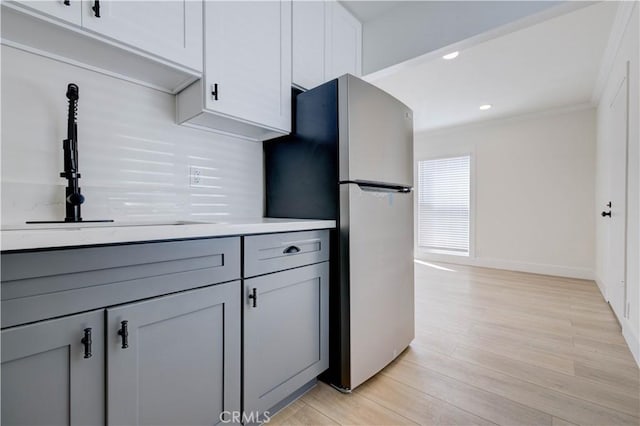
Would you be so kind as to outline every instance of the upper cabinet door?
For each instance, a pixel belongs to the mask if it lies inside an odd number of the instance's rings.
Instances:
[[[294,84],[306,89],[310,89],[321,84],[325,81],[324,75],[325,69],[325,1],[294,1],[292,8],[292,80]]]
[[[239,118],[244,121],[287,132],[290,130],[291,84],[291,1],[205,1],[205,105],[206,109],[228,116]]]
[[[69,0],[67,5],[64,0],[32,1],[26,1],[9,2],[7,3],[18,5],[21,7],[41,13],[60,20],[80,26],[81,24],[81,0]]]
[[[326,39],[327,49],[325,65],[325,77],[327,81],[347,73],[357,76],[361,76],[362,38],[362,24],[354,17],[341,5],[333,0],[327,3],[327,21]]]
[[[120,1],[112,0],[104,1],[84,0],[82,16],[82,27],[162,58],[197,71],[202,71],[202,44],[203,24],[202,20],[203,6],[202,1],[184,0],[156,1]]]

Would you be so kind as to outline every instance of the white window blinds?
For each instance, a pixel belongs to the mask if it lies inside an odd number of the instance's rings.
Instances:
[[[464,255],[469,255],[470,188],[470,156],[463,156],[422,161],[418,163],[419,182],[418,195],[418,245],[425,250],[436,253]]]

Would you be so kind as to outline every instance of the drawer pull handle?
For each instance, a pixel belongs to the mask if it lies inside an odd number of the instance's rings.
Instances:
[[[92,357],[92,329],[90,328],[85,328],[84,331],[84,336],[82,340],[81,338],[81,342],[84,346],[84,358],[87,359]]]
[[[293,254],[298,253],[301,251],[300,248],[294,245],[291,245],[283,250],[283,254]]]
[[[128,320],[127,322],[126,320],[121,322],[121,327],[119,331],[118,329],[118,335],[120,335],[122,339],[122,344],[121,349],[125,349],[129,347],[128,342],[128,334],[129,336],[128,329]]]
[[[255,288],[253,288],[251,293],[248,295],[249,299],[252,299],[252,306],[253,308],[257,307],[257,289]]]

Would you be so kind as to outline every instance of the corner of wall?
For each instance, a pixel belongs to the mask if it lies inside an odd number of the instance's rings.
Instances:
[[[606,291],[606,287],[603,282],[602,280],[597,273],[594,273],[594,280],[596,283],[605,301],[607,300]]]
[[[640,340],[638,336],[628,324],[626,321],[623,323],[622,332],[623,336],[637,364],[640,368]]]

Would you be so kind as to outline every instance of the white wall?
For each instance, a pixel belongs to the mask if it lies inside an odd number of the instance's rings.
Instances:
[[[627,61],[629,62],[628,142],[626,260],[626,283],[629,308],[626,317],[620,318],[623,333],[636,360],[640,366],[640,150],[640,57],[640,6],[636,3],[629,19],[624,19],[624,32],[619,45],[611,46],[616,52],[606,85],[598,107],[598,140],[597,147],[598,165],[596,187],[596,202],[599,207],[607,202],[611,167],[624,167],[624,165],[610,164],[610,146],[607,140],[606,126],[609,121],[609,104],[620,83],[620,76],[625,74]],[[597,224],[597,259],[596,278],[606,299],[607,276],[605,272],[608,246],[607,241],[607,222],[600,220]]]
[[[552,112],[542,115],[515,118],[460,127],[429,133],[417,133],[415,139],[415,160],[467,153],[472,154],[472,190],[475,194],[475,204],[472,208],[475,221],[472,242],[476,252],[469,258],[450,256],[445,260],[498,268],[581,278],[592,278],[594,265],[594,221],[595,125],[595,112],[592,108],[565,112]],[[434,255],[428,255],[416,247],[418,257],[434,259]]]
[[[262,144],[175,125],[174,96],[94,72],[8,47],[2,45],[2,95],[2,135],[1,156],[2,224],[20,224],[27,220],[59,220],[64,218],[64,188],[66,181],[58,176],[63,169],[62,141],[66,136],[67,101],[65,96],[67,83],[78,83],[80,93],[78,119],[80,184],[86,200],[82,207],[83,219],[110,219],[130,221],[190,219],[215,221],[229,217],[260,217],[263,213],[263,181]],[[189,187],[189,165],[202,167],[205,187]]]

